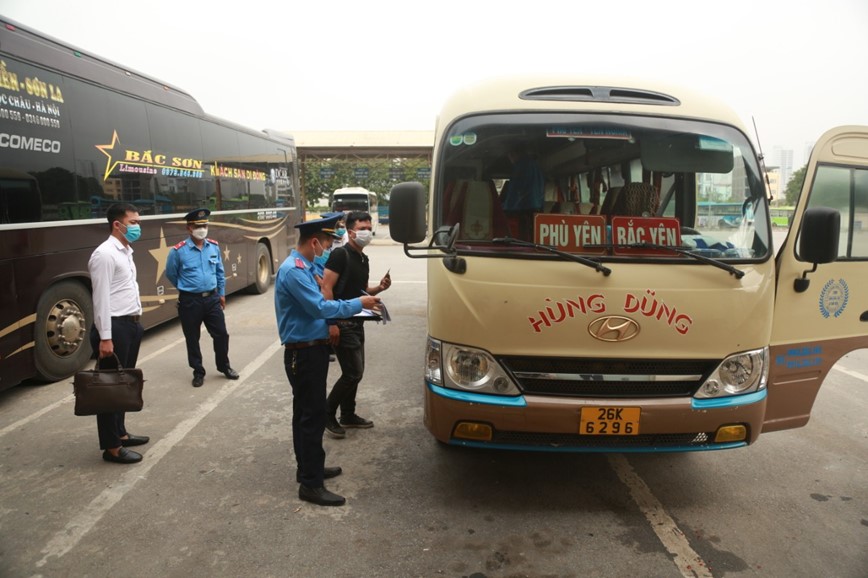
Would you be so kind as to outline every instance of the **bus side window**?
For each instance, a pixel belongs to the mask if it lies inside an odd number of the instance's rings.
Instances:
[[[41,206],[39,189],[34,179],[7,179],[0,179],[0,223],[20,223],[36,221],[41,221]]]

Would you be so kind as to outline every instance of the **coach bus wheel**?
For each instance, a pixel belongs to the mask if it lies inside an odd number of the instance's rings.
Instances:
[[[40,378],[47,381],[57,381],[69,376],[85,365],[91,355],[91,347],[89,343],[89,332],[94,319],[93,306],[90,293],[84,285],[75,281],[62,281],[50,287],[43,293],[38,302],[35,329],[35,347],[34,356],[36,368]]]
[[[257,294],[261,294],[267,291],[271,281],[271,256],[268,247],[263,243],[257,243],[256,251],[255,272],[255,282],[249,288],[251,293]]]

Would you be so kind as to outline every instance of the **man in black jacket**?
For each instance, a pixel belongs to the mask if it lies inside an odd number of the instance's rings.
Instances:
[[[333,437],[342,438],[346,435],[345,428],[373,428],[373,422],[356,414],[356,396],[359,383],[363,377],[365,360],[364,349],[364,329],[362,320],[347,319],[338,321],[330,326],[329,339],[335,350],[342,373],[328,397],[328,414],[326,420],[326,429]],[[390,287],[392,281],[387,273],[377,285],[369,286],[369,261],[363,250],[372,240],[372,216],[365,212],[350,212],[346,219],[348,241],[345,246],[333,250],[326,265],[323,280],[323,294],[326,299],[346,300],[360,297],[365,294],[376,295]],[[338,407],[341,411],[340,420],[336,419]]]

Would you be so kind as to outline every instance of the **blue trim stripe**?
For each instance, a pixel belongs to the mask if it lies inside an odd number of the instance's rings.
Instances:
[[[695,398],[691,400],[691,405],[693,410],[698,410],[720,408],[726,408],[752,404],[762,402],[767,396],[767,389],[762,390],[749,394],[738,395],[719,398],[699,399]]]
[[[450,399],[463,402],[512,407],[526,407],[527,403],[523,396],[504,396],[488,394],[482,394],[455,390],[428,383],[428,387],[432,393]]]
[[[739,448],[748,446],[746,442],[731,442],[698,446],[675,446],[657,447],[653,446],[624,448],[606,447],[569,447],[529,446],[510,444],[498,444],[487,442],[477,442],[465,440],[449,439],[449,445],[488,449],[522,451],[566,453],[605,453],[609,454],[632,453],[661,453],[697,451],[709,451]]]

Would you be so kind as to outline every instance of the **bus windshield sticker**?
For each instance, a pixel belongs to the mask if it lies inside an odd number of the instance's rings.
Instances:
[[[733,149],[731,144],[724,140],[704,135],[700,135],[698,141],[698,146],[699,150],[719,151],[726,152],[732,152]]]
[[[605,247],[586,248],[586,245],[602,245],[605,241],[605,233],[606,229],[605,216],[599,215],[536,214],[534,220],[534,242],[552,247],[565,252],[574,253],[582,253],[605,254]]]
[[[474,145],[477,141],[477,137],[476,133],[470,132],[466,133],[453,135],[449,137],[449,141],[450,145],[454,146],[467,145]]]
[[[555,127],[547,129],[546,136],[549,138],[591,139],[604,139],[633,140],[633,136],[631,132],[625,129],[608,127]]]

